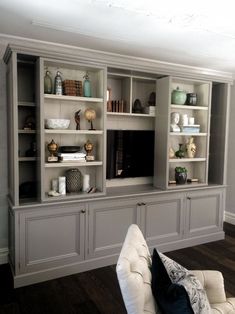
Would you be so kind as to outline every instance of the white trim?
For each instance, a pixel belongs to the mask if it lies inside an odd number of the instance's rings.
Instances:
[[[0,265],[3,264],[9,263],[8,262],[8,252],[9,254],[8,248],[0,248]]]
[[[0,33],[0,41],[6,44],[10,45],[11,49],[7,49],[3,58],[6,63],[10,55],[10,50],[19,51],[43,57],[43,56],[55,59],[64,59],[65,56],[72,61],[82,61],[99,63],[109,67],[124,68],[131,70],[148,72],[151,73],[184,77],[218,81],[233,84],[233,73],[204,68],[174,63],[152,59],[137,57],[110,52],[62,44],[15,36]]]
[[[230,212],[226,211],[225,212],[224,217],[224,221],[231,224],[235,225],[235,213]]]

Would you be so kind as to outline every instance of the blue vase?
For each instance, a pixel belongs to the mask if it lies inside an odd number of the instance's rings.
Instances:
[[[89,79],[88,72],[84,77],[85,79],[83,85],[83,91],[84,97],[91,97],[91,84]]]

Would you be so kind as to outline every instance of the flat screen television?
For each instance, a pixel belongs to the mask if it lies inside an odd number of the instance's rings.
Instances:
[[[153,176],[154,152],[155,132],[152,130],[119,130],[107,129],[107,162],[106,179],[121,178],[140,177]]]

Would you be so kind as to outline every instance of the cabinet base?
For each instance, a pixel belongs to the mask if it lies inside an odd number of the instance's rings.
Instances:
[[[119,254],[115,254],[115,255],[89,260],[64,266],[47,269],[31,273],[26,273],[19,275],[13,275],[14,287],[16,288],[33,284],[66,276],[94,269],[111,265],[116,264]],[[155,246],[151,246],[150,249],[151,250],[156,247],[163,252],[171,251],[184,248],[201,244],[220,240],[224,239],[225,235],[223,231],[221,231],[208,235],[200,236],[188,239],[184,239],[179,241],[172,242],[160,244],[156,244]]]

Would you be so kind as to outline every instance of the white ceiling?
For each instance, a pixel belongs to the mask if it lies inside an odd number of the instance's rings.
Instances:
[[[95,49],[159,60],[226,71],[235,73],[235,4],[233,0],[199,0],[195,1],[183,0],[67,0],[0,0],[0,33],[5,34],[54,42]]]

